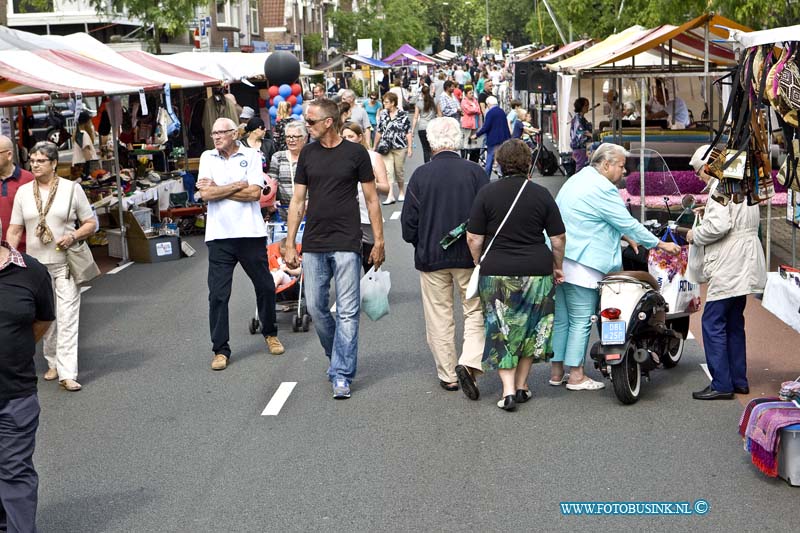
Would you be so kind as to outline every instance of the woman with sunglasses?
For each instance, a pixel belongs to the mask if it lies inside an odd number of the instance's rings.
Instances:
[[[301,121],[291,121],[286,124],[283,135],[287,145],[287,150],[278,151],[272,156],[267,174],[278,181],[277,199],[278,203],[278,212],[283,220],[288,220],[287,210],[294,191],[294,180],[296,167],[300,152],[307,142],[308,133],[305,124]]]
[[[47,140],[36,144],[30,151],[29,160],[35,180],[20,187],[16,195],[7,237],[9,243],[16,248],[24,231],[26,235],[27,253],[46,266],[52,279],[56,303],[56,322],[44,335],[43,352],[48,364],[44,379],[48,381],[58,379],[61,387],[68,391],[78,391],[82,386],[77,382],[78,368],[78,332],[81,294],[69,271],[65,250],[93,234],[96,228],[93,212],[83,189],[76,183],[59,177],[56,173],[59,154],[57,146]]]
[[[709,194],[702,223],[687,234],[687,241],[692,245],[704,247],[703,275],[708,281],[707,294],[702,317],[703,346],[712,380],[709,386],[693,394],[693,398],[699,400],[732,399],[735,394],[749,394],[749,384],[747,379],[745,323],[743,314],[749,294],[762,293],[766,282],[765,256],[759,238],[760,211],[758,205],[749,206],[747,202],[735,203],[729,200],[726,206],[714,199],[719,180],[708,173],[707,161],[709,146],[705,144],[696,151],[690,162],[698,177],[708,184]]]
[[[344,139],[364,146],[368,150],[375,178],[377,191],[381,194],[387,194],[390,188],[385,165],[382,157],[370,148],[369,143],[361,126],[354,122],[346,122],[342,128],[341,134]],[[358,195],[362,234],[362,265],[365,274],[371,267],[369,259],[374,243],[374,238],[364,195],[359,182],[358,187]]]
[[[399,97],[393,92],[389,92],[383,96],[384,109],[381,113],[379,118],[376,136],[374,143],[374,149],[382,155],[386,166],[390,185],[390,190],[383,205],[393,204],[397,201],[404,202],[404,165],[407,157],[412,156],[412,135],[410,115],[399,106]],[[396,200],[391,186],[397,184],[398,194]]]
[[[382,104],[378,99],[378,93],[375,91],[370,92],[368,101],[363,104],[364,108],[367,113],[369,121],[372,127],[371,134],[370,143],[373,143],[377,125],[377,118],[382,108]]]
[[[266,126],[263,120],[258,117],[250,118],[244,129],[244,135],[241,140],[242,144],[247,147],[254,148],[262,153],[263,172],[267,172],[271,158],[276,151],[276,146],[272,139],[269,138]]]

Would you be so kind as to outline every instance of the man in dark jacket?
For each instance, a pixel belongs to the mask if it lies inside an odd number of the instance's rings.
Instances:
[[[434,357],[441,386],[448,391],[458,390],[459,381],[465,394],[472,400],[477,400],[480,394],[474,378],[482,372],[481,363],[484,347],[484,324],[479,298],[465,299],[465,293],[474,265],[465,238],[457,238],[445,249],[440,242],[452,231],[467,221],[473,201],[479,189],[490,182],[480,165],[461,158],[458,153],[461,145],[460,125],[454,118],[442,117],[430,121],[427,131],[433,154],[431,161],[417,169],[409,182],[401,217],[403,239],[415,246],[415,268],[420,271],[422,300],[426,323],[427,340]],[[464,320],[464,335],[462,355],[456,358],[453,287],[460,291]]]

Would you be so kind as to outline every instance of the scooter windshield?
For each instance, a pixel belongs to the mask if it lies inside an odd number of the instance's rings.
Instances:
[[[664,224],[669,220],[676,221],[685,217],[686,213],[691,211],[691,206],[681,205],[686,203],[676,181],[666,162],[659,152],[651,149],[644,149],[644,155],[642,159],[640,150],[632,151],[626,160],[626,188],[629,205],[634,216],[639,218],[641,211],[642,188],[645,195],[645,219],[655,219]]]

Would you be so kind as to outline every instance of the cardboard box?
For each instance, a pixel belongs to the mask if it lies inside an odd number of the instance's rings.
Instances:
[[[179,259],[181,255],[181,247],[180,238],[176,236],[160,236],[146,233],[132,212],[126,211],[123,219],[125,223],[129,256],[132,261],[150,263],[162,262]]]
[[[135,262],[150,263],[154,263],[175,260],[181,258],[181,247],[180,238],[176,236],[157,236],[147,239],[137,239],[130,237],[127,240],[130,259]]]

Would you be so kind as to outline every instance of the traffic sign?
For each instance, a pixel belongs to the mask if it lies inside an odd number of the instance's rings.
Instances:
[[[273,48],[277,51],[294,51],[296,46],[292,43],[276,43]]]

